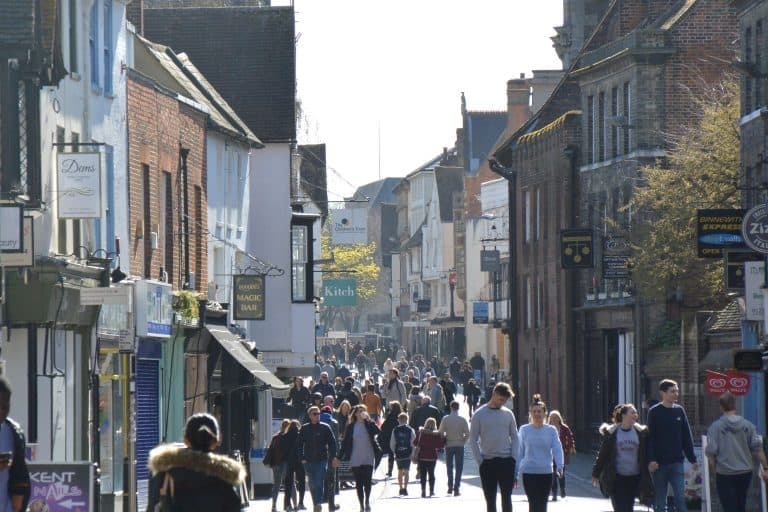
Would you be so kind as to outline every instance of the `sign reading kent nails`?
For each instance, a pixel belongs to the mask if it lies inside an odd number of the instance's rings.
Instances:
[[[101,214],[100,154],[92,152],[82,153],[58,153],[57,158],[57,186],[58,196],[57,200],[59,217],[76,219],[89,218],[99,218]]]

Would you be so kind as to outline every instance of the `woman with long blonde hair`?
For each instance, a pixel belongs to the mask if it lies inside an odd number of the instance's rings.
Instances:
[[[556,468],[553,463],[552,500],[557,502],[558,494],[558,483],[560,490],[560,497],[565,498],[566,494],[565,485],[565,470],[570,462],[570,455],[576,453],[575,440],[572,430],[564,421],[561,414],[558,410],[552,410],[549,414],[548,423],[557,429],[564,454],[564,465],[560,477],[556,473]]]
[[[426,487],[427,479],[429,480],[430,496],[434,496],[435,478],[435,468],[438,455],[438,450],[445,446],[445,437],[437,431],[437,424],[435,418],[430,417],[426,421],[423,427],[420,427],[413,445],[418,449],[417,461],[422,493],[421,494],[422,498],[426,497]]]

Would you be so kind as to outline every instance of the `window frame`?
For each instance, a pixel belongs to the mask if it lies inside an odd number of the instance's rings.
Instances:
[[[314,228],[315,217],[299,217],[294,215],[291,220],[289,236],[290,246],[291,268],[291,299],[293,303],[312,303],[314,296],[314,272],[313,267],[314,255],[313,248]],[[298,227],[303,228],[305,233],[303,251],[304,261],[299,262],[295,262],[294,255],[294,228]],[[295,269],[302,267],[304,282],[304,297],[297,296]]]

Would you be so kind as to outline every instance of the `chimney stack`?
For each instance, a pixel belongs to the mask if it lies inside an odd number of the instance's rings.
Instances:
[[[512,79],[507,82],[507,90],[508,130],[515,131],[521,127],[530,117],[530,86],[528,80],[525,79],[525,74],[521,73],[519,79]]]

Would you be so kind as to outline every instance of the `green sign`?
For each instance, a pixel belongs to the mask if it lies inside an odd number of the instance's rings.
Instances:
[[[328,279],[323,281],[323,294],[325,306],[355,306],[357,302],[357,283],[355,279]]]

